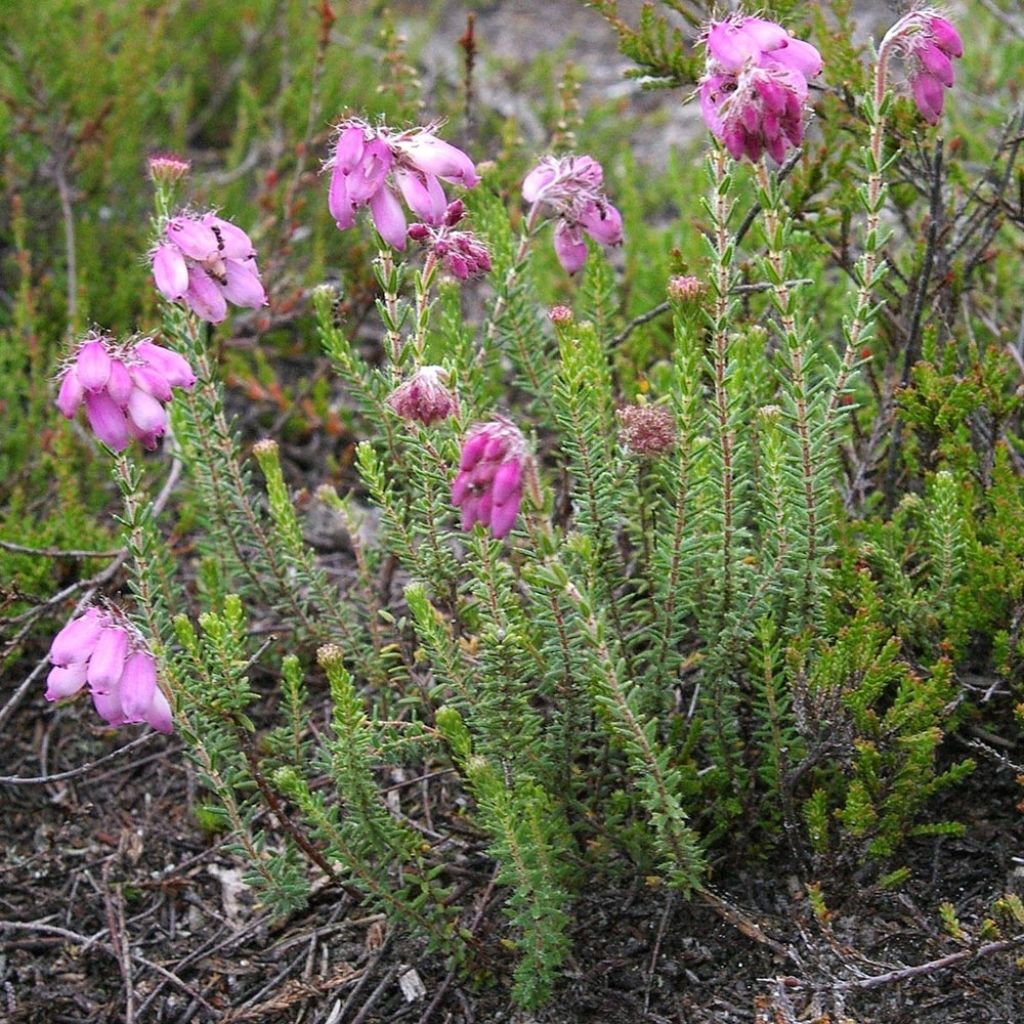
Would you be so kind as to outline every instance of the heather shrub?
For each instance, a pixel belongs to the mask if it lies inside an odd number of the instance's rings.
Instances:
[[[42,479],[55,473],[61,527],[30,519],[22,545],[124,542],[127,583],[106,606],[61,601],[47,699],[87,694],[109,725],[173,720],[206,787],[202,816],[243,859],[262,903],[282,915],[303,906],[318,878],[344,885],[458,964],[473,962],[472,894],[457,882],[460,831],[485,842],[514,954],[514,997],[526,1007],[543,1004],[571,947],[574,901],[585,885],[626,873],[667,886],[758,932],[717,882],[729,865],[784,856],[814,899],[855,879],[899,885],[908,840],[962,831],[934,799],[977,768],[949,738],[972,726],[1015,737],[1022,722],[1022,596],[1019,290],[1015,287],[1021,112],[976,99],[1002,74],[983,43],[995,22],[957,28],[937,11],[911,11],[873,45],[855,46],[847,3],[800,20],[804,5],[776,3],[767,18],[690,19],[648,5],[636,26],[596,2],[646,83],[695,91],[708,133],[649,179],[627,151],[590,152],[569,75],[547,147],[530,153],[514,132],[465,134],[456,97],[424,116],[398,40],[384,29],[384,87],[370,91],[370,67],[342,73],[325,3],[319,21],[254,5],[253,39],[308,58],[281,84],[247,42],[233,108],[201,95],[199,63],[227,59],[230,4],[210,6],[209,48],[173,65],[153,37],[142,69],[171,84],[127,99],[116,60],[85,95],[57,75],[44,113],[27,50],[0,81],[33,120],[10,184],[17,298],[6,331],[7,403],[19,411],[2,450],[11,523]],[[252,438],[233,424],[232,375],[255,393],[278,386],[268,366],[221,350],[240,335],[275,353],[317,345],[330,380],[278,420],[279,437]],[[78,272],[50,231],[30,239],[21,194],[46,159],[60,174],[100,175],[83,188],[97,238],[108,203],[124,229],[88,246],[92,260]],[[343,439],[300,494],[282,450],[289,431],[332,430]],[[141,206],[141,147],[196,152],[220,144],[220,171],[150,160],[151,209]],[[344,533],[345,572],[334,572],[307,538],[314,513]],[[123,504],[116,523],[100,520],[109,465]],[[428,825],[410,807],[422,781],[436,810]],[[15,549],[1,554],[25,581],[39,564]],[[369,4],[344,31],[355,37],[376,27]],[[51,260],[64,280],[40,282],[31,267]],[[86,32],[85,46],[105,46],[108,24]],[[41,453],[26,443],[41,428],[53,434]]]

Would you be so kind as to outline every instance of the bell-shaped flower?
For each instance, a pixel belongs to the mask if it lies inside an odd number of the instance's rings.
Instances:
[[[930,124],[937,124],[944,105],[944,89],[954,86],[955,76],[952,61],[963,56],[962,39],[954,26],[934,9],[924,8],[908,13],[893,25],[884,38],[880,48],[890,48],[903,58],[913,98],[920,114]]]
[[[71,360],[62,370],[56,404],[65,417],[72,418],[83,404],[89,424],[98,438],[114,451],[123,451],[132,436],[139,439],[147,449],[153,450],[166,429],[167,417],[164,404],[172,399],[172,387],[190,388],[195,383],[195,376],[188,364],[180,355],[158,346],[147,338],[133,338],[121,343],[104,336],[90,335],[80,343]]]
[[[228,302],[246,308],[258,308],[268,303],[255,258],[255,250],[248,235],[235,225],[211,213],[200,216],[182,213],[168,220],[164,230],[164,238],[150,254],[155,284],[164,297],[173,302],[183,301],[199,318],[212,323],[218,323],[226,319]]]
[[[524,178],[522,189],[524,199],[536,209],[550,212],[557,222],[554,233],[554,247],[561,266],[570,274],[577,272],[587,260],[587,249],[584,234],[603,246],[616,246],[624,240],[621,214],[608,200],[603,188],[603,170],[597,161],[585,156],[547,157]]]
[[[476,522],[489,529],[493,537],[500,539],[509,533],[519,512],[527,479],[534,471],[523,435],[511,421],[500,417],[490,422],[473,427],[465,438],[460,456],[459,471],[452,484],[452,503],[461,510],[461,525],[463,530],[470,530]]]
[[[327,205],[339,229],[344,230],[354,225],[356,210],[368,205],[377,232],[388,245],[400,250],[405,248],[407,223],[402,203],[420,220],[432,226],[441,226],[448,205],[441,181],[459,184],[468,188],[475,186],[479,179],[472,161],[464,152],[437,137],[433,126],[397,131],[382,124],[373,126],[359,119],[350,119],[340,125],[332,158],[328,163],[331,173]]]
[[[709,128],[737,161],[745,156],[755,162],[766,152],[779,163],[783,160],[787,146],[800,146],[804,135],[804,109],[808,93],[808,80],[821,72],[822,58],[815,47],[793,37],[780,25],[763,19],[740,17],[712,23],[706,38],[707,62],[698,92],[702,115]]]

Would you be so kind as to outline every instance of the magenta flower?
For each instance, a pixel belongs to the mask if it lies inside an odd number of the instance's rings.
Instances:
[[[525,177],[522,188],[523,198],[537,210],[546,205],[557,219],[554,235],[554,245],[559,262],[568,273],[573,274],[583,266],[587,257],[587,248],[583,237],[584,233],[603,246],[619,245],[623,239],[622,219],[618,210],[608,201],[603,189],[603,170],[597,162],[588,156],[569,156],[560,158],[548,156]]]
[[[737,160],[745,156],[756,162],[766,150],[777,162],[783,161],[787,145],[800,146],[804,132],[804,108],[808,93],[807,80],[820,72],[822,65],[820,54],[814,46],[793,37],[781,26],[763,19],[744,17],[712,23],[706,38],[707,58],[705,74],[700,83],[699,94],[701,110],[707,126]]]
[[[936,124],[943,110],[945,89],[953,86],[955,78],[952,60],[962,57],[963,47],[961,37],[953,25],[930,8],[910,12],[898,21],[888,32],[882,46],[888,44],[903,58],[913,97],[921,116],[930,124]]]
[[[417,421],[427,426],[440,422],[458,413],[458,398],[448,386],[448,372],[437,366],[423,366],[409,379],[397,387],[387,399],[388,404],[401,418]]]
[[[86,337],[59,376],[60,385],[56,403],[65,418],[72,419],[83,403],[92,430],[105,445],[120,453],[127,446],[131,437],[138,439],[148,451],[156,448],[158,438],[165,433],[167,422],[165,404],[172,399],[172,387],[191,388],[196,378],[186,360],[175,352],[159,347],[150,338],[132,339],[120,344],[108,337],[93,334]]]
[[[63,627],[52,642],[49,657],[52,664],[45,697],[50,701],[72,697],[87,685],[98,713],[110,726],[146,722],[159,731],[169,733],[173,730],[172,714],[168,700],[158,684],[155,661],[130,623],[119,612],[92,607]]]
[[[327,165],[332,171],[328,197],[329,209],[340,230],[352,227],[358,208],[369,205],[376,230],[386,243],[399,250],[405,248],[406,220],[402,202],[423,222],[435,226],[442,225],[448,205],[441,181],[473,187],[480,181],[473,163],[466,153],[436,137],[436,125],[397,131],[384,125],[372,126],[358,118],[341,123],[333,157]]]
[[[493,421],[473,427],[464,439],[458,473],[452,485],[452,503],[461,509],[461,525],[463,530],[470,530],[476,522],[490,529],[493,536],[500,539],[509,533],[519,511],[527,476],[532,470],[525,440],[516,426],[510,420],[500,417]]]
[[[408,237],[416,241],[425,243],[431,257],[439,262],[454,277],[462,281],[487,273],[491,268],[490,255],[485,245],[472,232],[453,230],[454,226],[462,220],[465,208],[459,199],[448,206],[440,227],[425,223],[413,223],[408,230]]]
[[[227,317],[227,301],[245,308],[258,308],[268,303],[255,260],[255,251],[249,236],[239,228],[211,213],[200,216],[181,214],[168,220],[164,232],[165,240],[150,253],[156,286],[168,301],[183,301],[199,318],[212,323],[220,323]]]

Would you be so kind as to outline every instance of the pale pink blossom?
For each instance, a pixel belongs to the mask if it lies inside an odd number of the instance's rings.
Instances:
[[[87,686],[97,712],[110,726],[146,722],[159,731],[169,733],[174,729],[169,701],[158,683],[155,660],[134,628],[122,614],[116,610],[92,607],[63,627],[52,642],[49,657],[53,667],[49,674],[45,697],[49,702],[73,697]]]
[[[339,229],[344,230],[354,225],[356,211],[363,206],[369,206],[376,230],[388,245],[400,250],[405,248],[407,223],[402,203],[422,222],[436,227],[442,225],[448,205],[441,181],[472,188],[480,181],[473,163],[465,152],[436,137],[436,125],[396,131],[382,124],[374,126],[354,117],[340,124],[333,155],[327,166],[332,170],[327,205]]]
[[[557,220],[554,232],[554,247],[560,263],[569,274],[575,273],[586,263],[587,251],[584,234],[605,247],[617,245],[623,241],[623,227],[620,213],[608,200],[603,188],[603,170],[598,162],[586,155],[561,157],[547,156],[524,179],[522,190],[524,199],[537,211],[549,211]]]
[[[59,376],[60,383],[56,403],[62,414],[70,420],[83,405],[91,428],[101,441],[115,451],[123,451],[133,436],[151,451],[168,426],[165,403],[172,399],[172,387],[191,388],[196,378],[186,360],[176,353],[158,346],[149,338],[133,338],[121,343],[109,337],[93,334],[84,338]]]
[[[215,324],[227,317],[227,302],[246,308],[258,308],[268,303],[255,258],[256,254],[249,236],[236,226],[212,213],[199,216],[182,213],[166,221],[164,239],[150,254],[156,288],[171,302],[182,301],[201,319]]]
[[[458,473],[452,484],[452,503],[461,509],[461,525],[463,530],[470,530],[476,522],[489,529],[495,538],[503,538],[510,532],[519,511],[525,487],[532,472],[532,464],[523,435],[511,421],[499,416],[493,421],[473,427],[463,442]]]
[[[757,162],[765,151],[778,162],[783,161],[787,145],[799,146],[803,140],[805,106],[808,94],[808,80],[820,73],[822,65],[820,54],[814,46],[793,37],[780,25],[758,18],[738,17],[712,23],[706,38],[707,58],[705,72],[699,86],[699,97],[702,114],[709,128],[737,161],[745,156]]]
[[[410,378],[397,387],[389,396],[387,401],[391,408],[403,419],[417,421],[427,426],[432,425],[457,414],[459,409],[457,397],[448,385],[448,372],[438,366],[423,366]]]
[[[892,26],[882,43],[882,48],[889,47],[903,58],[913,98],[922,117],[930,124],[937,124],[942,112],[944,103],[944,89],[954,86],[955,76],[952,61],[961,57],[963,53],[962,39],[954,26],[933,8],[923,8],[907,14]]]

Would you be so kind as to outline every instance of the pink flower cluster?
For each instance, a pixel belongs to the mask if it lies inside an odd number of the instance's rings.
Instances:
[[[161,732],[170,733],[173,727],[171,710],[167,699],[157,682],[156,663],[127,622],[114,612],[92,608],[66,624],[54,638],[49,655],[53,667],[49,673],[46,699],[52,701],[73,696],[87,684],[97,713],[111,726],[145,722]]]
[[[412,240],[425,243],[431,256],[456,278],[463,281],[489,272],[491,268],[490,255],[485,245],[469,231],[452,230],[464,217],[464,206],[460,199],[448,205],[442,224],[438,226],[425,223],[413,223],[408,230],[408,237]]]
[[[258,308],[268,303],[255,258],[256,253],[248,235],[239,228],[211,213],[200,216],[181,214],[168,220],[164,230],[165,240],[150,254],[156,286],[168,301],[184,301],[200,319],[213,323],[221,323],[227,317],[227,301],[245,308]]]
[[[583,234],[587,235],[603,246],[619,245],[624,240],[621,214],[608,200],[604,192],[602,166],[589,156],[547,157],[524,178],[522,189],[524,199],[536,209],[547,206],[558,219],[554,234],[555,250],[562,268],[572,275],[583,266],[587,258],[587,249]]]
[[[758,18],[740,17],[712,23],[706,38],[707,59],[705,72],[699,88],[701,110],[708,127],[737,161],[744,156],[757,162],[765,151],[778,162],[783,161],[787,144],[800,146],[804,132],[804,107],[808,93],[808,81],[822,70],[821,56],[815,47],[791,36],[781,25]]]
[[[903,57],[915,102],[922,117],[930,124],[937,124],[944,104],[944,88],[952,87],[955,80],[952,60],[962,57],[963,47],[961,37],[954,26],[932,9],[921,9],[907,14],[890,29],[882,45],[887,42]]]
[[[333,157],[328,165],[332,170],[328,198],[329,209],[339,229],[344,230],[354,225],[355,211],[364,206],[369,206],[375,226],[383,241],[401,251],[406,245],[406,219],[399,196],[420,221],[433,226],[441,226],[449,206],[440,181],[473,187],[480,181],[473,163],[467,154],[436,136],[434,127],[418,127],[398,132],[383,125],[373,126],[359,119],[351,119],[341,124]]]
[[[448,386],[448,373],[440,366],[423,366],[411,377],[396,388],[387,399],[389,405],[402,419],[418,421],[428,427],[458,413],[459,406],[457,397]]]
[[[461,453],[459,471],[452,485],[452,501],[461,511],[462,530],[470,530],[476,522],[489,528],[495,538],[503,538],[509,533],[520,508],[529,460],[525,439],[516,426],[506,419],[499,417],[493,421],[474,427],[465,438]]]
[[[164,404],[172,399],[172,387],[192,388],[196,378],[186,360],[175,352],[158,346],[149,338],[135,339],[119,344],[109,337],[93,335],[83,340],[70,363],[62,371],[56,404],[65,418],[72,419],[83,403],[91,427],[99,439],[115,451],[123,451],[133,436],[151,451],[166,430],[167,416]]]

